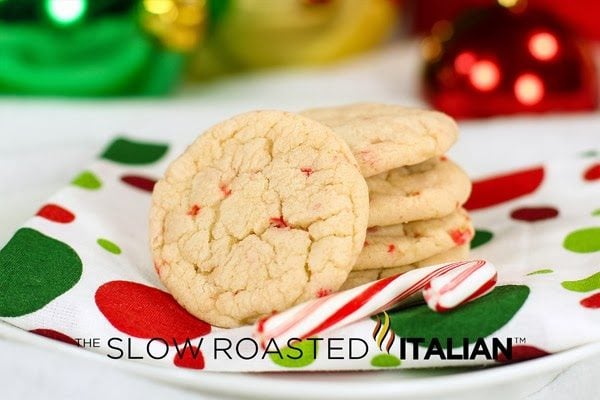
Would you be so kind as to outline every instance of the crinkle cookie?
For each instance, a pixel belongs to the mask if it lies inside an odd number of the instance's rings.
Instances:
[[[318,108],[306,110],[301,114],[330,126],[348,143],[357,160],[363,176],[368,177],[396,168],[420,163],[430,158],[444,154],[456,140],[458,135],[458,127],[452,118],[440,112],[391,105],[371,103],[363,103],[336,107]]]
[[[436,157],[422,163],[412,166],[397,168],[366,179],[369,189],[370,205],[369,226],[382,226],[443,217],[455,211],[467,201],[471,191],[471,182],[465,172],[457,165],[444,157]]]
[[[409,271],[414,269],[439,264],[447,263],[455,261],[468,260],[470,247],[469,244],[464,244],[420,261],[407,265],[396,267],[378,269],[374,269],[351,271],[346,281],[340,290],[346,290],[373,281]]]
[[[369,228],[363,249],[358,258],[353,270],[377,269],[395,267],[410,264],[448,250],[454,247],[469,243],[474,234],[474,230],[470,218],[465,210],[461,208],[448,216],[441,218],[380,227]]]
[[[368,217],[368,189],[347,144],[325,125],[295,114],[277,111],[257,111],[240,115],[214,126],[201,136],[167,169],[166,176],[155,185],[150,217],[150,238],[155,265],[161,280],[180,304],[198,318],[220,327],[233,327],[250,323],[259,318],[338,289],[346,279],[363,245]]]

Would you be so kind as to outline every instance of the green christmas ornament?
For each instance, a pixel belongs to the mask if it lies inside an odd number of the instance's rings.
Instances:
[[[0,51],[2,55],[0,66],[0,93],[33,95],[86,96],[161,95],[168,93],[178,81],[185,60],[182,55],[165,49],[138,26],[136,10],[131,10],[132,1],[98,0],[42,0],[34,2],[27,0],[18,8],[11,0],[0,0]]]

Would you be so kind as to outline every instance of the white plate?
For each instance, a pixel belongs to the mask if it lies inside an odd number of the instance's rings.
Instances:
[[[600,343],[590,344],[534,360],[496,367],[477,369],[444,368],[440,369],[356,372],[307,373],[303,372],[268,373],[227,373],[203,372],[164,368],[128,360],[112,360],[104,356],[23,331],[8,324],[0,322],[0,337],[6,338],[41,347],[49,351],[58,351],[72,356],[81,357],[160,381],[206,393],[215,393],[243,398],[278,399],[282,398],[291,399],[363,399],[367,398],[388,399],[422,399],[426,398],[461,399],[496,399],[519,398],[535,392],[550,382],[560,373],[577,362],[600,354]]]

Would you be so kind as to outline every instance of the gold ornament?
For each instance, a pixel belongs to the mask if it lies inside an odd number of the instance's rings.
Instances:
[[[162,44],[169,49],[177,51],[187,52],[197,47],[204,36],[204,32],[206,25],[207,12],[206,7],[206,0],[142,0],[141,23],[144,29],[151,34],[157,37]]]

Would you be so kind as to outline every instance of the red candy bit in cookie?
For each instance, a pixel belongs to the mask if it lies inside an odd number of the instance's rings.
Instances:
[[[285,228],[289,227],[288,223],[284,220],[283,216],[279,216],[281,217],[274,217],[270,219],[271,226],[273,226],[277,228]]]
[[[472,234],[470,230],[469,229],[459,230],[461,229],[457,229],[448,232],[455,244],[460,246],[470,241]]]
[[[394,252],[396,248],[394,244],[390,244],[389,243],[387,252],[391,254],[392,253]]]
[[[328,289],[322,288],[318,290],[316,296],[319,298],[327,296],[332,293],[331,289]]]
[[[442,161],[446,161],[449,159],[444,155],[443,155],[439,157],[439,160]]]
[[[201,209],[201,207],[195,204],[194,204],[187,213],[187,215],[192,216],[197,216],[199,213]]]
[[[228,197],[231,193],[231,189],[225,184],[221,184],[219,187],[219,188],[225,197]]]
[[[306,167],[302,167],[300,170],[308,177],[314,172],[312,168]]]

